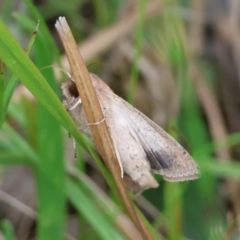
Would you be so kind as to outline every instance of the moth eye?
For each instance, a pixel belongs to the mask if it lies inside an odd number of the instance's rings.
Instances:
[[[71,80],[68,87],[69,92],[71,95],[72,96],[76,98],[80,96],[79,95],[75,82],[74,82]]]

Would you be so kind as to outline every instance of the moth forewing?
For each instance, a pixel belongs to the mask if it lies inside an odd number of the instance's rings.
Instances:
[[[146,159],[146,155],[144,150],[137,136],[129,123],[129,119],[120,111],[115,101],[111,101],[112,105],[111,111],[113,116],[113,121],[109,127],[111,136],[115,139],[116,144],[116,148],[119,154],[123,167],[125,175],[129,176],[134,182],[141,186],[142,189],[146,189],[152,187],[157,187],[158,185],[151,173],[151,168],[149,163]]]
[[[154,172],[159,173],[168,181],[177,181],[190,180],[199,177],[199,173],[198,168],[196,164],[191,157],[183,147],[160,127],[135,108],[119,97],[112,92],[109,87],[107,88],[103,88],[107,91],[101,91],[101,95],[105,95],[106,98],[111,102],[112,106],[111,112],[114,112],[113,117],[114,115],[116,119],[122,117],[128,126],[129,132],[138,144],[143,148],[145,152],[145,156]],[[93,75],[93,81],[100,85],[106,85],[95,75]]]
[[[151,170],[162,175],[166,180],[171,181],[178,181],[189,180],[197,178],[199,173],[198,168],[196,164],[188,153],[183,147],[161,128],[156,124],[139,111],[126,102],[121,99],[115,95],[114,97],[115,101],[115,105],[118,106],[118,111],[121,111],[129,120],[129,124],[137,136],[140,143],[146,154],[146,158],[150,164]]]
[[[164,179],[171,181],[181,181],[194,179],[198,177],[198,170],[197,166],[185,149],[179,144],[175,140],[156,124],[135,108],[113,93],[111,89],[94,74],[90,74],[96,92],[111,136],[113,140],[115,151],[127,186],[135,193],[151,187],[157,187],[158,184],[150,172],[154,172],[163,175]],[[83,108],[81,104],[81,100],[78,95],[72,93],[71,88],[74,82],[67,82],[62,85],[63,94],[66,98],[64,105],[81,131],[91,137],[91,132],[88,125]]]
[[[116,95],[114,95],[115,105],[118,106],[118,111],[121,111],[123,115],[127,118],[130,126],[135,133],[141,145],[145,152],[146,160],[150,163],[151,169],[153,172],[161,174],[166,180],[171,181],[181,181],[195,179],[199,177],[199,173],[198,168],[196,164],[186,150],[175,140],[161,128],[156,124],[139,111],[123,100]]]

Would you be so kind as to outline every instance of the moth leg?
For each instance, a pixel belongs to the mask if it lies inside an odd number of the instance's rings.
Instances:
[[[77,158],[76,146],[76,142],[74,138],[73,140],[74,154],[74,159],[76,162]]]
[[[77,160],[76,145],[76,142],[74,138],[73,140],[73,144],[74,152],[74,160]],[[70,138],[72,138],[71,134],[68,132],[69,139]]]
[[[100,124],[105,121],[105,118],[103,118],[103,119],[97,122],[93,123],[88,123],[89,126],[95,126]]]
[[[74,109],[80,104],[81,104],[81,99],[79,98],[75,104],[70,108],[67,110],[70,111]]]

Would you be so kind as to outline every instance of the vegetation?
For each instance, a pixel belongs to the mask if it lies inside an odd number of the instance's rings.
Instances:
[[[0,233],[6,240],[19,239],[138,239],[138,233],[124,210],[123,204],[118,197],[112,177],[100,160],[93,143],[81,134],[62,105],[61,83],[68,78],[57,66],[70,71],[54,26],[58,16],[65,16],[77,42],[90,71],[95,73],[108,83],[115,92],[125,98],[160,125],[180,142],[192,155],[198,164],[201,172],[201,178],[195,181],[171,183],[162,180],[161,176],[155,176],[160,184],[160,188],[147,190],[140,196],[131,196],[139,210],[139,215],[155,239],[200,239],[240,239],[240,217],[240,154],[239,150],[240,132],[239,98],[240,92],[239,53],[239,7],[237,1],[225,1],[225,5],[220,1],[157,1],[117,1],[38,1],[34,4],[28,0],[23,0],[17,7],[15,1],[6,1],[0,8],[1,17],[0,26],[0,113],[0,210]],[[77,158],[74,162],[73,137],[77,145]],[[37,35],[33,34],[39,21]]]

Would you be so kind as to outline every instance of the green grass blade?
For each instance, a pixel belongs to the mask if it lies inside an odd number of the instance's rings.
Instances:
[[[6,116],[8,106],[9,102],[18,83],[19,82],[17,77],[14,74],[13,76],[10,80],[6,88],[4,93],[4,97],[2,107],[2,113],[0,117],[0,127],[1,127],[3,123]]]
[[[61,123],[83,148],[87,150],[90,154],[96,161],[102,172],[104,176],[108,175],[102,166],[103,165],[95,153],[94,153],[86,142],[71,118],[67,112],[63,107],[59,99],[42,75],[17,42],[1,21],[0,22],[0,55],[5,63],[15,74],[49,112]],[[113,191],[115,186],[110,178],[107,179]]]
[[[40,104],[39,109],[39,136],[38,134],[40,160],[37,171],[38,178],[37,179],[38,184],[39,210],[37,228],[37,235],[39,240],[56,239],[63,239],[65,230],[65,210],[66,205],[65,192],[65,169],[63,157],[63,143],[60,125],[52,115]],[[53,60],[50,52],[46,51],[49,47],[49,42],[37,39],[36,44],[35,56],[36,64],[42,66],[51,64]],[[53,70],[49,69],[43,72],[50,85],[56,92],[58,90],[56,82],[54,78]],[[47,54],[43,54],[44,51]]]
[[[202,170],[203,171],[209,174],[213,175],[217,177],[225,177],[233,179],[240,179],[240,163],[236,161],[224,162],[218,159],[209,159],[208,157],[207,161],[202,161],[200,165],[200,166]]]
[[[48,42],[49,48],[48,50],[52,53],[53,58],[58,59],[59,57],[59,52],[54,41],[50,32],[45,22],[43,17],[42,16],[39,12],[37,8],[32,2],[31,0],[24,0],[24,1],[32,15],[34,16],[36,20],[40,21],[40,28],[42,36],[45,38],[46,42]]]
[[[4,76],[4,65],[2,61],[0,59],[0,119],[3,118],[4,112],[4,93],[5,89]]]
[[[5,240],[16,240],[15,236],[14,235],[14,230],[12,225],[10,221],[6,220],[2,220],[1,223],[1,230],[3,233]]]
[[[217,149],[229,147],[232,147],[240,143],[240,132],[236,132],[228,135],[224,138],[216,141],[211,141],[200,147],[195,151],[194,150],[194,155],[199,156],[202,158],[205,158],[209,156],[214,153]]]
[[[1,105],[0,105],[0,109],[2,109],[0,116],[0,127],[1,127],[3,123],[6,116],[7,110],[9,103],[10,100],[19,82],[18,78],[14,75],[13,75],[8,84],[4,92],[3,101],[2,105]],[[35,29],[33,36],[32,36],[28,45],[26,49],[26,52],[29,54],[35,40],[37,31],[38,31],[39,23],[38,23]],[[2,80],[1,78],[0,80],[0,87],[2,87],[1,84]],[[1,94],[1,90],[0,88],[0,92]],[[2,74],[1,77],[2,78]],[[3,86],[4,88],[4,85]],[[2,108],[1,107],[2,106]]]
[[[14,130],[8,125],[5,123],[3,126],[2,131],[7,134],[11,142],[11,146],[14,150],[14,152],[17,152],[22,155],[29,159],[29,163],[34,165],[38,163],[39,162],[39,158],[35,151],[31,148],[25,140]]]
[[[75,207],[79,212],[94,228],[100,237],[105,240],[112,240],[112,239],[116,240],[125,239],[116,228],[112,222],[111,218],[115,217],[104,214],[96,207],[96,205],[98,197],[93,193],[89,194],[89,189],[85,188],[82,182],[80,182],[77,184],[72,180],[68,179],[67,184],[67,193],[70,200]],[[81,201],[78,200],[81,199]]]
[[[60,126],[52,116],[42,107],[40,110],[40,156],[41,160],[38,166],[38,190],[39,204],[38,227],[38,240],[57,239],[63,239],[64,234],[65,214],[65,176],[63,156],[63,146]]]
[[[16,4],[15,0],[10,0],[6,2],[3,3],[5,4],[2,4],[0,11],[1,19],[3,19],[3,21],[8,23],[9,22],[11,21],[11,16],[13,8],[14,10],[14,5]]]
[[[1,165],[5,165],[6,167],[6,165],[23,164],[29,164],[29,160],[24,156],[22,156],[18,154],[13,154],[9,152],[5,153],[4,152],[0,152],[0,163]],[[1,142],[0,145],[1,147]]]
[[[11,71],[12,70],[15,74],[40,102],[68,131],[84,149],[86,149],[90,154],[97,162],[97,163],[104,175],[106,175],[104,171],[101,167],[102,165],[97,155],[93,152],[80,133],[78,129],[69,115],[62,105],[59,99],[42,75],[17,42],[5,26],[1,20],[0,22],[0,56]],[[109,182],[111,183],[111,179]]]
[[[2,22],[0,20],[0,56],[8,67],[13,71],[16,75],[25,85],[48,111],[58,120],[85,149],[92,155],[95,160],[98,159],[96,155],[89,147],[85,142],[79,131],[66,111],[63,107],[57,96],[33,63],[32,62],[27,55],[9,32]],[[48,134],[49,138],[51,136],[49,132]]]
[[[2,21],[0,21],[0,56],[8,67],[10,68],[23,83],[33,94],[50,113],[72,134],[81,145],[87,149],[91,152],[87,145],[69,115],[63,107],[60,101],[56,95],[42,75],[17,42],[8,30],[4,25]]]

